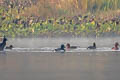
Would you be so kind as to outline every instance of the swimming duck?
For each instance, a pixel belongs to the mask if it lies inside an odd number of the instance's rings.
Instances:
[[[6,46],[5,50],[6,49],[12,49],[13,47],[13,45],[9,45],[11,46]]]
[[[116,42],[114,48],[113,46],[112,50],[118,50],[119,48],[119,46],[118,48],[119,44],[120,43]]]
[[[4,36],[2,43],[0,43],[0,51],[3,51],[6,45],[7,38]]]
[[[68,42],[66,45],[67,50],[68,49],[76,49],[78,47],[76,46],[71,46]]]
[[[90,46],[86,49],[96,49],[96,43],[94,41],[93,46]]]
[[[65,48],[64,44],[61,44],[61,47],[54,50],[57,52],[65,52]]]

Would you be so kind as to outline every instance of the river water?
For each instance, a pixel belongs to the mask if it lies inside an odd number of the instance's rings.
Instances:
[[[7,44],[9,45],[9,44],[13,43],[15,47],[13,50],[7,50],[3,52],[0,52],[0,80],[119,80],[120,78],[120,52],[118,51],[110,51],[109,48],[112,46],[113,46],[114,42],[116,41],[120,42],[118,38],[115,39],[103,39],[105,40],[99,39],[81,39],[83,40],[71,39],[66,40],[62,39],[59,40],[55,39],[35,39],[23,39],[16,39],[14,40],[10,39]],[[63,53],[47,52],[43,52],[38,49],[46,47],[48,51],[52,49],[48,49],[48,47],[51,48],[51,47],[54,48],[59,47],[59,44],[68,42],[74,45],[80,45],[82,49],[83,48],[86,47],[91,44],[92,44],[92,41],[97,43],[98,47],[102,48],[100,49],[102,50],[94,51],[88,51],[86,50],[69,52]],[[104,51],[102,47],[107,47],[105,51]],[[38,43],[39,41],[39,45]],[[27,51],[26,49],[27,47]]]

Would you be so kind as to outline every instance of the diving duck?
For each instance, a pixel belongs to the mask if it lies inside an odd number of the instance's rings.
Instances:
[[[120,43],[116,42],[114,48],[113,46],[112,50],[119,50],[119,46],[118,48],[119,44]]]
[[[65,45],[63,44],[61,44],[61,47],[56,49],[55,48],[55,52],[65,52]]]
[[[90,46],[86,49],[96,49],[96,43],[94,41],[93,46]]]
[[[0,43],[0,51],[3,51],[6,45],[7,38],[4,36],[2,43]]]
[[[68,42],[66,45],[66,49],[76,49],[78,47],[76,46],[71,46]]]
[[[13,47],[13,45],[9,45],[11,46],[6,46],[5,50],[6,49],[12,49]]]

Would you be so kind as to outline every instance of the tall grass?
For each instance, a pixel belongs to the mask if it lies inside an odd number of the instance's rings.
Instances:
[[[63,16],[66,15],[73,15],[79,13],[89,12],[94,13],[100,11],[116,10],[120,9],[120,0],[43,0],[45,1],[41,0],[38,0],[37,4],[30,7],[29,8],[29,12],[27,8],[27,10],[25,10],[25,13],[29,14],[33,15],[31,14],[38,15],[39,13],[39,16],[53,16],[51,17],[55,16],[59,16],[61,15],[61,11]],[[32,9],[35,8],[36,5],[36,9]]]
[[[21,10],[21,12],[19,12],[19,14],[27,16],[31,16],[31,15],[47,17],[52,16],[52,17],[68,15],[73,15],[86,12],[86,13],[89,12],[95,13],[96,12],[101,11],[116,10],[120,9],[120,0],[4,0],[0,0],[1,2],[3,1],[4,1],[4,7],[9,8],[7,7],[12,5],[12,8],[18,9],[18,7],[20,11]],[[0,7],[1,5],[1,4],[0,2]]]

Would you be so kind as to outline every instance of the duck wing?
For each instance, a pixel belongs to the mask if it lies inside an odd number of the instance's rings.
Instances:
[[[78,47],[76,46],[72,46],[69,48],[75,49]]]

